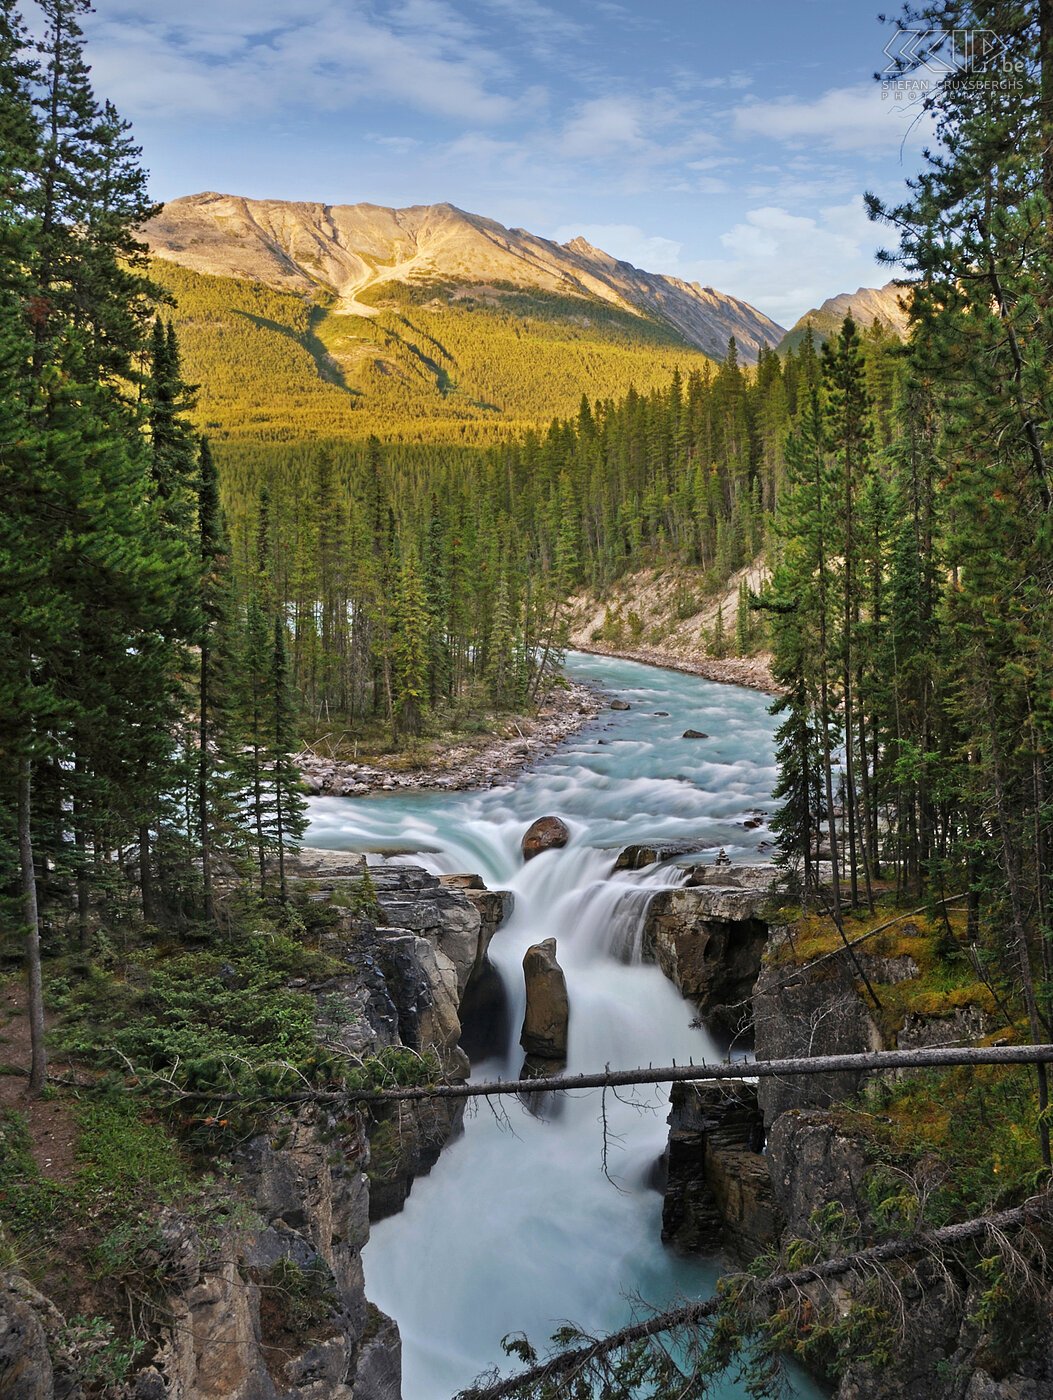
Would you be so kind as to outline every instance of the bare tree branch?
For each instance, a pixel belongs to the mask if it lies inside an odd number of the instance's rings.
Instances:
[[[879,1267],[894,1260],[986,1238],[1002,1245],[1005,1232],[1048,1221],[1053,1215],[1053,1194],[1046,1192],[1026,1202],[1023,1206],[939,1228],[929,1232],[885,1242],[847,1256],[825,1260],[794,1271],[759,1280],[746,1275],[733,1276],[751,1290],[756,1302],[773,1298],[785,1292],[861,1270]],[[579,1347],[564,1350],[514,1376],[460,1392],[456,1400],[498,1400],[527,1392],[533,1386],[567,1383],[589,1365],[621,1349],[678,1329],[695,1326],[716,1314],[722,1301],[719,1295],[673,1309]]]

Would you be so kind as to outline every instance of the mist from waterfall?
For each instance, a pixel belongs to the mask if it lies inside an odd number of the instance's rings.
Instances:
[[[684,879],[675,865],[614,875],[617,850],[633,841],[698,840],[711,860],[722,846],[734,860],[755,859],[766,829],[744,829],[743,820],[772,808],[773,726],[764,695],[616,659],[574,655],[567,662],[574,679],[595,681],[631,705],[628,711],[606,713],[515,783],[483,792],[312,800],[309,843],[339,849],[421,851],[390,858],[416,861],[436,873],[472,872],[514,896],[513,912],[495,936],[489,953],[503,980],[510,1013],[492,1057],[472,1065],[475,1079],[517,1076],[524,1057],[518,1043],[525,1001],[521,960],[528,945],[554,936],[570,996],[568,1072],[687,1062],[720,1053],[705,1031],[691,1025],[693,1009],[654,965],[642,962],[642,929],[649,893]],[[402,1213],[377,1224],[365,1253],[367,1296],[398,1321],[403,1336],[404,1400],[447,1400],[489,1366],[508,1365],[499,1342],[508,1333],[525,1332],[540,1346],[563,1320],[600,1333],[682,1295],[707,1296],[719,1271],[714,1263],[677,1258],[660,1241],[661,1200],[653,1175],[667,1138],[668,1085],[618,1093],[595,1091],[565,1095],[536,1116],[512,1097],[475,1106],[429,1176],[417,1179]],[[523,862],[519,843],[529,822],[550,812],[562,816],[573,832],[568,846]],[[713,1392],[718,1397],[746,1396],[733,1382]],[[682,739],[688,727],[706,731],[707,740]],[[801,1379],[798,1396],[821,1394]]]

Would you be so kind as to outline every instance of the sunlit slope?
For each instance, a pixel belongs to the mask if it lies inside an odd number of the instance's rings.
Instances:
[[[290,441],[313,438],[356,439],[375,433],[387,440],[478,444],[577,412],[583,392],[591,399],[622,396],[632,385],[641,393],[667,385],[675,367],[684,375],[706,363],[706,356],[683,341],[672,328],[628,311],[538,289],[384,286],[369,317],[340,311],[336,299],[322,291],[313,298],[246,279],[208,275],[156,258],[151,273],[172,293],[186,379],[199,385],[196,423],[218,439]]]
[[[798,349],[810,329],[817,348],[838,333],[846,316],[851,315],[858,325],[865,329],[878,325],[890,334],[902,339],[907,337],[909,321],[906,305],[909,300],[909,290],[891,281],[880,288],[859,288],[853,293],[844,293],[828,298],[821,306],[810,311],[800,318],[777,346],[780,353]]]

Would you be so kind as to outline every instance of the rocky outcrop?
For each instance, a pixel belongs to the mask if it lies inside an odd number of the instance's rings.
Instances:
[[[766,892],[727,885],[686,886],[657,892],[649,903],[644,930],[644,955],[653,959],[686,997],[695,1002],[706,1025],[733,1037],[746,1031],[752,1018],[750,1003],[769,929],[759,914]]]
[[[366,1303],[361,1253],[369,1233],[366,1138],[310,1110],[283,1124],[279,1136],[259,1136],[235,1158],[244,1223],[203,1231],[196,1221],[169,1210],[156,1224],[157,1277],[164,1294],[145,1315],[158,1319],[147,1357],[120,1392],[130,1400],[382,1400],[398,1400],[401,1344],[395,1324]],[[24,1400],[75,1400],[98,1391],[90,1378],[98,1372],[99,1336],[60,1316],[52,1304],[20,1279],[8,1275],[0,1284],[0,1394]],[[386,1378],[387,1392],[377,1389],[377,1377]]]
[[[524,860],[528,861],[545,851],[565,847],[570,838],[570,830],[559,816],[548,815],[533,822],[524,834],[521,845]]]
[[[986,1309],[973,1276],[952,1259],[938,1261],[922,1256],[889,1269],[875,1317],[902,1321],[889,1354],[881,1363],[852,1358],[832,1389],[836,1400],[1037,1400],[1053,1393],[1053,1338],[1049,1326],[1050,1297],[1040,1289],[1018,1306],[1035,1316],[1013,1318],[1012,1335],[992,1336],[982,1319]],[[839,1103],[867,1086],[857,1074],[760,1080],[759,1097],[768,1129],[766,1155],[785,1238],[815,1239],[836,1220],[856,1247],[881,1238],[871,1208],[874,1165],[866,1142],[855,1136]],[[798,966],[785,930],[773,929],[768,959],[757,981],[754,999],[757,1058],[792,1057],[969,1040],[994,1028],[982,1007],[966,1005],[935,1016],[912,1012],[898,1025],[873,1005],[847,953]],[[861,969],[879,990],[918,977],[919,967],[906,944],[893,957],[870,952],[866,944],[855,950]],[[865,1308],[874,1308],[873,1279],[847,1277],[838,1284],[833,1304],[843,1318],[858,1293]],[[920,1160],[913,1169],[923,1177],[931,1167],[939,1177],[940,1165]],[[821,1350],[812,1354],[821,1369]]]
[[[781,1225],[766,1157],[758,1151],[763,1141],[762,1122],[752,1085],[702,1084],[675,1084],[672,1089],[666,1187],[663,1208],[662,1239],[684,1254],[728,1252],[746,1260],[775,1245]]]
[[[883,1037],[870,1009],[857,993],[854,970],[846,957],[835,957],[812,969],[798,969],[793,963],[767,962],[756,980],[753,1002],[756,1056],[764,1060],[885,1049]],[[791,1080],[768,1078],[760,1081],[759,1097],[766,1124],[770,1125],[790,1108],[827,1107],[856,1093],[862,1080],[858,1073],[846,1073],[810,1075]],[[773,930],[773,950],[786,935],[784,930]]]
[[[812,1233],[812,1216],[834,1202],[841,1207],[847,1217],[861,1223],[870,1218],[865,1196],[866,1158],[859,1144],[841,1130],[830,1115],[820,1110],[794,1109],[781,1114],[772,1126],[768,1140],[768,1154],[772,1181],[780,1215],[789,1234],[799,1238],[808,1238]]]
[[[69,1339],[66,1321],[52,1303],[24,1278],[13,1272],[0,1273],[0,1395],[12,1400],[52,1400],[59,1396],[78,1400],[86,1393],[77,1378],[82,1359]]]
[[[683,855],[694,854],[704,850],[709,843],[701,842],[682,842],[674,841],[651,844],[632,844],[622,849],[617,857],[614,868],[615,872],[641,870],[653,864],[670,860]]]
[[[569,1014],[569,1004],[565,976],[556,959],[556,939],[549,939],[530,947],[524,956],[523,965],[526,988],[526,1008],[520,1042],[528,1055],[551,1061],[565,1061],[567,1053]]]
[[[460,1013],[471,986],[480,979],[487,965],[486,951],[511,901],[503,893],[487,891],[475,877],[439,878],[411,865],[381,865],[369,867],[376,902],[370,918],[357,918],[348,954],[356,963],[356,975],[341,989],[329,988],[329,997],[346,992],[356,1004],[359,1016],[336,1032],[337,1043],[350,1047],[349,1034],[361,1045],[401,1045],[417,1053],[435,1053],[447,1079],[466,1078],[470,1065],[461,1043],[463,1030]],[[416,1177],[429,1171],[450,1138],[460,1131],[464,1105],[447,1099],[393,1105],[377,1115],[371,1129],[370,1218],[379,1220],[401,1209]]]
[[[400,1342],[397,1325],[368,1302],[361,1255],[373,1218],[400,1208],[416,1175],[428,1170],[460,1123],[461,1108],[441,1102],[397,1105],[373,1121],[368,1137],[356,1123],[314,1107],[278,1120],[237,1152],[233,1164],[240,1204],[235,1221],[201,1227],[196,1220],[169,1210],[156,1223],[157,1276],[163,1290],[149,1356],[121,1392],[131,1400],[400,1400]],[[468,1062],[460,1047],[459,1006],[508,905],[472,876],[440,880],[413,866],[367,866],[360,855],[306,850],[290,864],[290,877],[307,897],[331,908],[331,921],[324,936],[333,973],[322,981],[294,983],[317,1002],[319,1036],[333,1049],[361,1059],[387,1046],[434,1054],[450,1077],[467,1074]],[[83,1335],[23,1279],[0,1274],[0,1394],[23,1400],[83,1400],[96,1340]]]
[[[475,959],[471,975],[478,975],[486,960],[490,944],[498,929],[511,913],[514,898],[510,891],[490,891],[477,874],[449,874],[439,876],[439,881],[442,886],[462,891],[479,916],[479,927]]]

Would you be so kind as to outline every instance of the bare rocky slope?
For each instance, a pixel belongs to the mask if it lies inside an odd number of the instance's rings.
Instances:
[[[658,322],[707,355],[722,356],[733,334],[744,362],[755,362],[761,346],[778,344],[785,330],[749,304],[712,288],[637,269],[578,238],[562,245],[444,203],[396,209],[367,204],[340,205],[251,199],[208,191],[174,200],[142,232],[153,253],[199,273],[252,279],[283,290],[336,296],[338,313],[372,317],[385,294],[409,287],[454,299],[467,295],[499,298],[503,291],[530,289],[603,304]]]
[[[851,315],[859,326],[866,328],[879,323],[896,335],[902,337],[906,335],[908,318],[904,305],[908,290],[891,281],[880,288],[859,287],[854,293],[842,293],[825,300],[820,307],[810,310],[798,320],[778,346],[781,352],[797,347],[803,339],[806,330],[810,328],[817,343],[822,343],[839,328],[846,315]]]
[[[714,655],[714,633],[718,628],[718,612],[725,632],[727,653],[734,652],[736,609],[740,584],[744,581],[753,592],[758,592],[769,573],[761,555],[733,575],[721,589],[712,590],[705,570],[675,563],[625,574],[606,590],[602,600],[589,591],[574,595],[568,602],[569,645],[576,650],[615,656],[697,674],[705,678],[775,694],[779,689],[771,674],[771,656],[759,648],[750,655]]]

